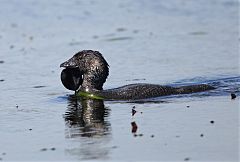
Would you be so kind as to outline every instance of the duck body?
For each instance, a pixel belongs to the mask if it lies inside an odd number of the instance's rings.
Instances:
[[[204,84],[187,86],[175,87],[158,85],[154,84],[140,83],[136,84],[131,84],[120,87],[101,91],[95,92],[97,95],[107,99],[126,100],[132,100],[150,98],[172,95],[185,94],[200,92],[208,90],[213,89],[213,87]]]
[[[60,66],[65,68],[62,73],[64,72],[67,77],[63,78],[61,77],[62,82],[64,86],[68,89],[77,91],[76,95],[85,96],[87,93],[87,97],[100,99],[121,100],[132,100],[150,98],[162,96],[184,94],[193,93],[205,91],[215,89],[215,88],[209,85],[205,84],[201,84],[185,86],[175,87],[169,86],[165,86],[154,84],[141,83],[135,84],[131,84],[111,89],[103,90],[103,85],[105,82],[109,73],[108,64],[101,54],[97,51],[88,50],[84,50],[79,52],[67,61],[61,64]],[[77,85],[68,86],[76,83],[76,80],[78,80]],[[79,69],[79,72],[76,72],[76,69]],[[77,78],[76,75],[80,75]],[[79,87],[79,82],[81,84]]]

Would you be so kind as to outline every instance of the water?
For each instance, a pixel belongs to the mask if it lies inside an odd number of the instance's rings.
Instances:
[[[127,1],[99,1],[95,0],[87,1],[60,1],[2,0],[0,8],[0,101],[0,160],[13,161],[49,161],[53,160],[70,161],[86,160],[95,161],[189,161],[239,161],[239,89],[240,81],[239,64],[238,1],[233,0],[189,1],[157,1],[151,0]],[[107,89],[138,82],[161,84],[183,85],[198,83],[210,83],[217,87],[216,91],[179,96],[163,97],[141,101],[130,102],[108,101],[101,102],[76,100],[61,84],[59,65],[77,52],[84,49],[100,50],[110,65],[110,74],[103,88]],[[230,93],[235,93],[238,98],[231,100]],[[132,115],[132,110],[135,105],[136,114]]]

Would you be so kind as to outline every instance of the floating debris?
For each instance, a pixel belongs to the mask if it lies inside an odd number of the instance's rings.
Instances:
[[[144,135],[142,134],[136,134],[135,132],[134,137],[139,137],[137,136],[141,137]]]
[[[55,151],[57,149],[53,147],[49,150]]]
[[[140,31],[136,29],[132,31],[134,32],[132,33],[136,33],[135,34],[139,32]]]
[[[232,100],[236,98],[237,97],[236,94],[232,93],[231,94],[231,98]]]
[[[33,88],[43,88],[47,86],[45,86],[33,86]]]
[[[0,64],[3,64],[5,62],[2,60],[0,60]]]
[[[41,148],[43,149],[40,149],[40,151],[46,151],[49,149],[45,148]],[[49,150],[54,151],[57,149],[54,147],[50,148]]]
[[[156,136],[152,135],[149,137],[153,138]]]
[[[0,82],[6,81],[4,79],[0,79]]]
[[[2,155],[6,155],[5,151],[4,153],[3,151]]]
[[[112,146],[112,150],[113,149],[119,148],[116,146]]]
[[[189,161],[190,159],[191,158],[187,157],[183,160],[185,161]]]
[[[216,123],[212,120],[209,122],[212,124]]]
[[[95,34],[92,38],[94,39],[98,39],[100,37],[96,35]]]
[[[132,116],[134,116],[135,115],[137,111],[136,112],[135,108],[136,107],[132,108]]]
[[[122,32],[128,30],[125,28],[118,28],[116,29],[118,32]]]
[[[134,39],[131,37],[113,37],[115,38],[111,38],[104,40],[107,41],[111,42],[116,41],[129,40]]]
[[[137,124],[135,123],[137,122],[131,122],[132,129],[132,133],[136,133],[138,128]]]
[[[47,148],[43,148],[39,151],[47,151]]]

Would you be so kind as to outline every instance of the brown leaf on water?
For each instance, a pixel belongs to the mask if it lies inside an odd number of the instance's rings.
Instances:
[[[131,122],[132,129],[132,133],[136,133],[138,128],[136,122]]]

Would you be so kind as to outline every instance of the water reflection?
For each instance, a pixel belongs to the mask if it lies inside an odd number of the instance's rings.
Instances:
[[[107,119],[109,115],[109,109],[104,106],[104,101],[100,100],[87,99],[77,98],[74,96],[69,96],[68,101],[67,111],[65,113],[64,117],[66,126],[65,137],[68,139],[74,139],[75,141],[71,147],[65,150],[70,154],[77,156],[81,159],[106,159],[111,148],[107,146],[111,139],[111,126]]]

